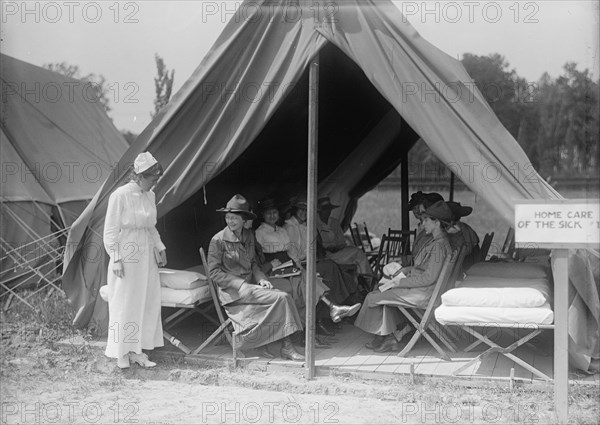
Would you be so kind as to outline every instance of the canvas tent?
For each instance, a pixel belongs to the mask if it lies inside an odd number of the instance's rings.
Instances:
[[[561,196],[531,169],[525,153],[492,112],[460,63],[422,39],[390,1],[344,1],[333,16],[316,19],[309,1],[245,1],[187,82],[123,156],[115,171],[70,231],[63,284],[76,311],[76,325],[101,324],[107,311],[97,296],[98,287],[106,281],[107,256],[96,249],[102,242],[103,221],[109,194],[126,179],[127,167],[139,152],[149,150],[165,167],[165,173],[156,188],[159,216],[159,229],[168,249],[170,267],[187,267],[198,263],[197,248],[207,246],[211,236],[225,225],[216,210],[237,192],[254,201],[266,196],[287,197],[302,192],[306,186],[308,118],[308,64],[318,52],[320,63],[318,182],[320,194],[329,194],[334,202],[343,206],[335,212],[348,223],[356,207],[357,199],[390,173],[419,138],[472,190],[498,208],[503,217],[512,221],[514,201],[533,198],[556,198]],[[588,324],[585,334],[574,333],[581,354],[578,366],[586,370],[597,348],[597,332],[600,315],[594,278],[588,266],[582,276],[577,276],[577,295],[587,290],[597,298],[575,296],[575,310]],[[587,251],[576,258],[589,263]]]
[[[1,116],[0,151],[2,158],[2,181],[0,195],[2,205],[1,226],[2,241],[1,282],[11,288],[36,281],[54,268],[62,259],[62,246],[66,239],[66,230],[84,209],[129,145],[115,127],[98,101],[93,85],[82,81],[75,80],[2,54],[0,58],[1,94]]]

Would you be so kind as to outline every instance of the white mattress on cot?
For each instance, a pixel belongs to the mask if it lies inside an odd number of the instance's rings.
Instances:
[[[211,298],[210,291],[208,285],[207,285],[193,289],[174,289],[166,287],[161,287],[161,303],[173,303],[191,305],[199,301],[204,302],[209,301]]]
[[[552,325],[554,316],[550,306],[547,302],[540,307],[528,308],[484,307],[450,306],[440,305],[434,312],[436,320],[443,325],[450,323],[481,323],[490,326],[514,326],[525,327],[529,325]]]

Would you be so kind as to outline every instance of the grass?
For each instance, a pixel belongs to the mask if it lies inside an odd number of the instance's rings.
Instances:
[[[352,222],[366,223],[370,232],[375,234],[379,237],[387,232],[388,228],[401,229],[401,208],[400,201],[401,195],[400,188],[376,188],[362,197],[359,201],[357,210]],[[485,233],[494,232],[494,237],[489,253],[500,252],[508,230],[513,224],[506,221],[500,216],[492,205],[470,190],[455,191],[454,200],[465,206],[471,206],[473,210],[472,214],[461,220],[470,225],[479,236],[481,242]],[[573,199],[590,198],[598,198],[598,192],[592,193],[583,190],[572,190],[562,194],[567,198]],[[416,228],[417,222],[412,212],[410,218],[410,229]],[[448,188],[428,191],[437,191],[448,200]],[[417,192],[417,188],[409,188],[409,193]]]
[[[192,368],[177,361],[162,361],[154,372],[144,373],[134,370],[124,373],[114,370],[114,362],[105,359],[102,353],[86,347],[58,350],[54,343],[79,332],[71,328],[72,312],[62,292],[54,291],[49,297],[43,292],[32,297],[31,302],[36,307],[36,311],[17,303],[2,316],[2,350],[0,374],[3,384],[0,396],[9,402],[42,401],[49,405],[70,400],[74,403],[92,403],[113,406],[116,399],[138,403],[133,396],[145,380],[166,379],[182,384],[191,383],[198,385],[223,386],[241,396],[250,397],[249,390],[260,389],[299,395],[330,395],[360,397],[367,400],[384,400],[430,406],[457,406],[475,412],[479,419],[482,406],[492,405],[500,408],[504,414],[496,423],[530,422],[549,423],[553,422],[553,391],[551,387],[519,386],[511,391],[503,384],[438,380],[422,377],[411,383],[406,377],[391,377],[389,382],[373,382],[350,376],[326,377],[306,382],[301,373],[265,373],[255,370],[219,368]],[[599,409],[598,401],[600,387],[572,385],[569,391],[569,423],[596,423]],[[156,389],[152,387],[141,392],[141,397],[156,395]],[[521,409],[519,418],[515,417],[515,405]],[[180,408],[194,408],[178,402]],[[171,393],[165,388],[164,396],[169,397]],[[55,394],[52,399],[42,394]]]

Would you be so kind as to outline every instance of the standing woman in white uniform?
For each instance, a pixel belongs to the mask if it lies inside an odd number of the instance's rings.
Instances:
[[[156,366],[142,350],[150,350],[163,345],[161,317],[161,297],[158,267],[166,266],[166,251],[156,227],[157,213],[154,192],[151,190],[163,173],[163,168],[149,152],[143,152],[136,157],[132,176],[130,181],[113,192],[109,197],[103,236],[105,248],[110,257],[107,279],[108,285],[109,323],[106,356],[117,359],[117,365],[121,368],[128,368],[131,361],[145,367]]]

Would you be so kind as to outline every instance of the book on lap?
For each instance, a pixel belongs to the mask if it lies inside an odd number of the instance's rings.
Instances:
[[[269,272],[268,276],[270,277],[281,278],[295,276],[300,275],[301,273],[300,269],[295,266],[292,260],[290,260],[275,267]]]

